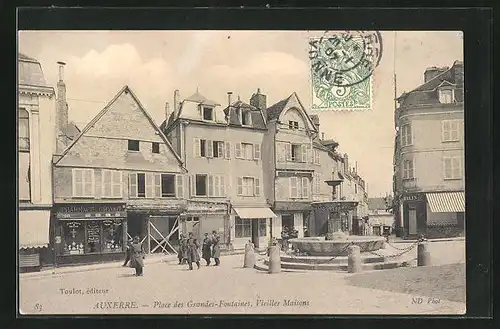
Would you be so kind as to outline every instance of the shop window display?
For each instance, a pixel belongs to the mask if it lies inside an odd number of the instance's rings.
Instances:
[[[75,221],[71,221],[64,224],[63,231],[64,229],[64,249],[63,253],[68,255],[83,254],[84,252],[85,232],[85,228],[82,222]]]
[[[122,222],[118,220],[106,220],[102,222],[103,226],[103,252],[107,253],[118,252],[122,252],[123,229]]]

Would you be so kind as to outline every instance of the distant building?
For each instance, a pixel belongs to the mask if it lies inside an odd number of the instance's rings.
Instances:
[[[390,227],[392,231],[394,221],[394,217],[391,211],[393,206],[388,204],[388,197],[379,197],[375,198],[368,198],[369,220],[368,224],[371,228],[371,233],[375,235],[383,235],[383,227],[386,226]]]
[[[18,166],[19,246],[19,264],[21,271],[36,270],[52,259],[49,247],[49,222],[52,205],[52,172],[51,167],[52,155],[56,152],[55,91],[45,80],[40,62],[23,54],[18,54],[18,107],[17,111],[18,121]]]
[[[465,224],[464,142],[464,109],[463,62],[455,61],[451,68],[445,67],[441,68],[431,67],[424,72],[424,84],[407,93],[403,93],[398,99],[399,105],[395,114],[396,131],[394,159],[394,210],[397,234],[406,237],[415,237],[421,234],[431,237],[443,237],[463,235]]]

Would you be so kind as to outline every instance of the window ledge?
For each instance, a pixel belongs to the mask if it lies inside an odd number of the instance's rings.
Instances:
[[[414,177],[412,178],[402,178],[403,181],[416,181],[416,178]]]
[[[457,177],[459,178],[444,178],[445,181],[453,181],[456,180],[454,181],[461,180],[464,178],[461,177]]]
[[[442,140],[442,143],[453,143],[460,142],[460,139],[455,139],[457,140]]]
[[[94,196],[74,196],[73,194],[72,198],[75,199],[96,199],[96,197]]]

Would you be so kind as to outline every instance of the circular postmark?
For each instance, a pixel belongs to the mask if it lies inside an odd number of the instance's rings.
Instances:
[[[377,31],[344,31],[342,32],[325,32],[323,36],[311,39],[309,43],[310,47],[309,55],[310,55],[313,83],[317,86],[328,86],[334,89],[340,93],[345,93],[346,89],[367,80],[372,74],[374,70],[379,64],[382,54],[382,41],[381,34]]]

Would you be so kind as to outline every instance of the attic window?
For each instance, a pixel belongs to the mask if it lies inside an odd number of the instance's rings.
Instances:
[[[203,120],[212,121],[214,121],[213,114],[213,108],[207,107],[203,107]]]
[[[137,140],[128,140],[128,150],[131,151],[138,151],[140,150],[139,141]]]
[[[454,101],[454,93],[453,89],[441,89],[438,91],[439,95],[439,99],[440,103],[447,104],[453,103]]]
[[[152,153],[160,154],[158,153],[160,153],[160,149],[159,144],[158,142],[152,142]]]
[[[289,129],[299,129],[299,123],[296,121],[289,121],[288,124]]]
[[[249,111],[245,111],[243,112],[242,121],[242,125],[249,126],[252,124],[251,121],[251,112]]]

